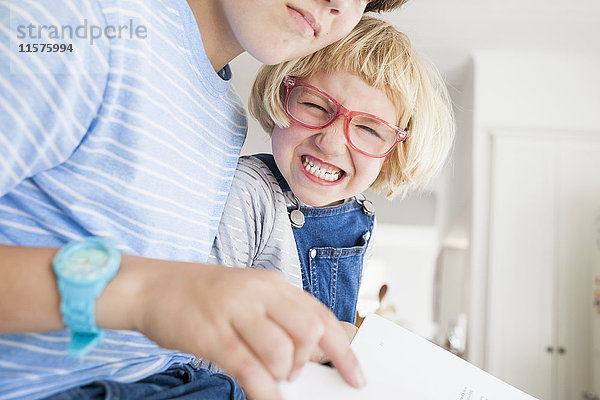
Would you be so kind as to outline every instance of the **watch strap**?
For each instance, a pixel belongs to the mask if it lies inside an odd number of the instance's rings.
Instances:
[[[81,357],[89,352],[98,344],[103,340],[104,336],[104,330],[100,330],[99,332],[90,334],[79,332],[72,334],[70,342],[67,349],[67,355],[71,357]]]
[[[70,330],[87,334],[94,334],[102,330],[96,326],[95,315],[95,298],[90,298],[68,299],[68,298],[61,301],[61,312],[63,316],[63,321]]]
[[[63,321],[69,329],[71,333],[71,341],[67,349],[67,356],[80,357],[88,353],[96,344],[100,343],[104,335],[103,329],[97,327],[95,319],[95,298],[87,298],[82,297],[78,298],[69,298],[61,300],[61,312],[63,317]]]

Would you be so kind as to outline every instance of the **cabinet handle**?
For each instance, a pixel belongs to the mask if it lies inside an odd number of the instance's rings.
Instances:
[[[582,394],[582,398],[588,400],[600,400],[600,398],[595,392],[591,391],[586,391]]]
[[[566,353],[566,349],[563,347],[558,347],[558,353],[561,354],[561,355]]]
[[[553,353],[554,351],[554,347],[550,346],[548,346],[547,345],[546,350],[549,353]]]

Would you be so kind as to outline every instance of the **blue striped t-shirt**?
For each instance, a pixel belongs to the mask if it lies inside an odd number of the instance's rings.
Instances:
[[[205,53],[195,19],[185,0],[0,0],[0,243],[34,246],[60,246],[68,241],[92,234],[111,238],[122,252],[154,258],[202,262],[208,257],[246,133],[246,116],[242,103],[230,84],[230,72],[228,66],[216,75]],[[173,362],[191,360],[191,356],[162,349],[136,332],[109,331],[103,343],[81,360],[63,357],[69,337],[67,331],[0,336],[0,399],[39,398],[99,379],[134,381],[167,368]]]

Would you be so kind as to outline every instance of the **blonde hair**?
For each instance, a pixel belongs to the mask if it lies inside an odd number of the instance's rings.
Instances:
[[[394,9],[400,8],[408,0],[372,0],[366,5],[365,12],[375,12],[390,11]]]
[[[454,118],[450,99],[444,82],[436,68],[431,64],[421,59],[405,34],[397,31],[391,24],[374,17],[363,16],[360,22],[348,36],[310,55],[275,65],[262,67],[259,71],[253,86],[249,104],[250,112],[267,132],[271,133],[275,125],[288,128],[290,121],[283,108],[286,91],[282,82],[287,75],[301,79],[305,79],[318,72],[332,73],[338,71],[346,71],[359,77],[368,84],[384,92],[400,113],[396,125],[408,131],[407,141],[398,144],[386,158],[383,168],[371,188],[391,198],[397,195],[405,196],[409,191],[422,189],[431,179],[444,163],[452,145],[454,136]]]

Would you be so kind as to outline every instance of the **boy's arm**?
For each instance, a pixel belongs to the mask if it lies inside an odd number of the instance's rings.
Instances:
[[[163,347],[184,351],[213,361],[235,377],[252,398],[279,398],[276,382],[292,375],[304,365],[314,348],[319,347],[329,356],[347,382],[357,387],[362,385],[358,363],[349,346],[349,342],[333,314],[311,296],[294,289],[274,272],[158,260],[123,255],[121,268],[96,302],[96,318],[99,326],[108,329],[135,329]],[[59,311],[60,300],[51,262],[58,248],[31,248],[0,245],[0,329],[1,333],[56,330],[64,327]]]
[[[89,24],[98,24],[103,17],[95,2],[32,2],[0,2],[0,196],[4,195],[26,178],[57,165],[66,160],[78,145],[96,116],[101,103],[108,75],[108,39],[100,38],[91,45],[88,39],[73,38],[53,39],[48,37],[50,27],[68,26],[74,29],[86,19]],[[51,45],[58,45],[57,51],[47,51],[55,49]]]

